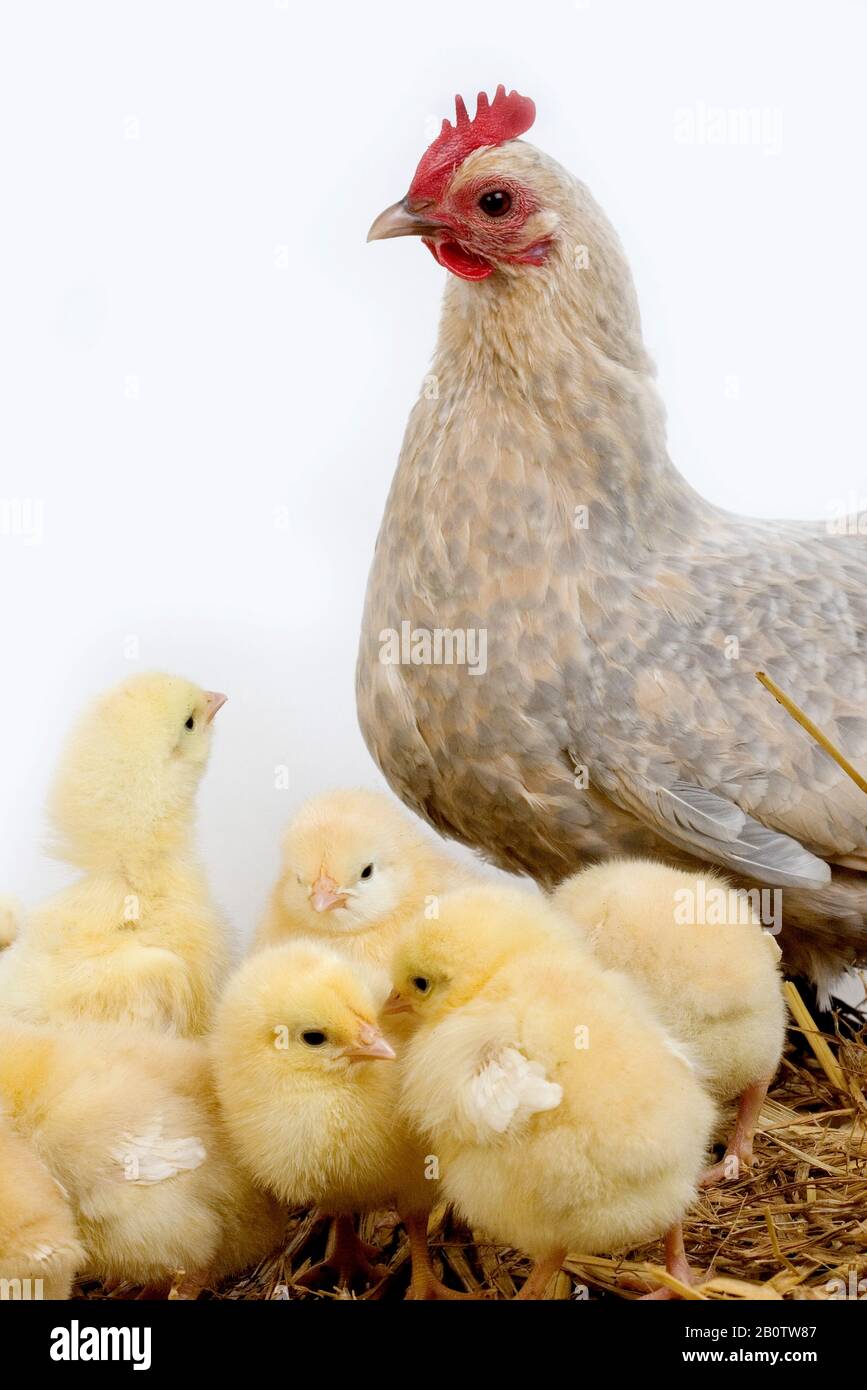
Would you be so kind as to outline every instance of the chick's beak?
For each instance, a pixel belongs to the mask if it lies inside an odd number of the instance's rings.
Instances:
[[[412,212],[405,197],[381,213],[374,221],[368,233],[367,242],[412,235],[429,236],[442,229],[442,224],[419,212]]]
[[[322,912],[346,905],[347,899],[345,894],[341,892],[335,880],[323,870],[311,887],[309,896],[311,904],[315,911]]]
[[[228,697],[224,693],[210,691],[206,691],[206,719],[207,723],[211,723],[220,709],[227,701]]]
[[[396,1060],[396,1054],[379,1030],[371,1025],[363,1024],[359,1032],[357,1041],[344,1049],[342,1055],[351,1060],[375,1059]]]
[[[394,1015],[400,1013],[407,1013],[413,1011],[410,1002],[403,998],[395,988],[391,993],[386,1000],[382,1008],[382,1013],[386,1015]]]

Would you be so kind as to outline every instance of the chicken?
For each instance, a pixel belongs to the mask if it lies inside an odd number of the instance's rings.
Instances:
[[[45,1028],[7,1017],[0,1019],[0,1099],[17,1131],[67,1195],[83,1249],[79,1274],[109,1282],[126,1281],[164,1290],[179,1270],[187,1275],[181,1287],[188,1293],[260,1260],[278,1244],[285,1227],[285,1211],[271,1198],[257,1190],[232,1160],[212,1082],[206,1045],[124,1025],[92,1023]]]
[[[83,1261],[83,1251],[79,1242],[73,1214],[65,1195],[32,1148],[14,1129],[0,1108],[0,1298],[59,1300],[68,1298],[76,1270]]]
[[[194,797],[209,756],[213,718],[226,698],[175,677],[149,673],[133,677],[97,701],[80,722],[66,747],[49,802],[58,855],[82,870],[82,878],[38,907],[17,941],[0,959],[0,1007],[37,1023],[91,1018],[139,1023],[189,1036],[207,1029],[213,999],[223,973],[227,950],[226,935],[193,849]]]
[[[282,869],[257,934],[256,947],[269,946],[301,934],[323,939],[355,961],[387,967],[393,945],[403,925],[422,909],[433,911],[440,894],[469,880],[469,873],[443,852],[391,798],[380,792],[350,789],[324,793],[307,802],[291,822],[284,837]]]
[[[450,1295],[430,1269],[426,1238],[428,1214],[438,1185],[427,1177],[424,1149],[410,1130],[396,1119],[397,1083],[394,1051],[378,1025],[378,1007],[387,992],[377,969],[365,970],[318,941],[301,939],[252,954],[230,982],[219,1009],[212,1044],[216,1082],[226,1123],[239,1157],[254,1180],[292,1207],[316,1205],[335,1219],[325,1260],[301,1280],[313,1285],[327,1274],[349,1284],[385,1273],[370,1264],[371,1251],[355,1238],[351,1214],[395,1205],[409,1234],[413,1260],[412,1295],[418,1299]]]
[[[644,995],[625,975],[602,968],[568,922],[549,905],[512,888],[486,886],[457,893],[442,900],[439,921],[421,921],[398,943],[393,964],[394,990],[385,1010],[411,1012],[416,1026],[400,1065],[403,1114],[426,1136],[440,1164],[444,1193],[473,1227],[532,1256],[537,1263],[519,1297],[540,1297],[568,1251],[584,1254],[625,1250],[665,1233],[668,1271],[684,1281],[689,1280],[680,1222],[694,1197],[715,1115],[689,1058],[658,1021]]]
[[[769,1085],[779,1066],[785,1036],[786,1014],[779,968],[780,951],[773,936],[762,930],[754,905],[716,873],[693,874],[654,862],[626,861],[593,866],[561,884],[552,903],[582,926],[596,957],[605,967],[622,970],[641,983],[666,1027],[697,1059],[702,1076],[718,1102],[738,1100],[737,1122],[724,1158],[704,1175],[703,1184],[740,1175],[741,1167],[752,1163],[754,1132]]]
[[[867,960],[867,825],[861,792],[755,682],[761,668],[798,700],[863,773],[867,766],[867,546],[820,523],[756,520],[725,513],[698,496],[667,458],[664,418],[625,256],[613,230],[585,187],[551,158],[517,138],[534,122],[533,102],[502,89],[470,119],[463,103],[422,158],[405,198],[374,221],[369,239],[418,234],[449,275],[435,358],[410,420],[381,528],[367,591],[357,674],[359,719],[369,748],[394,792],[440,831],[482,851],[497,864],[551,887],[587,863],[621,852],[717,865],[744,884],[785,888],[783,950],[787,963],[827,989],[842,967]]]

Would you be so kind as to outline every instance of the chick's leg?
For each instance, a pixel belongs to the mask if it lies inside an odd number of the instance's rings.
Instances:
[[[204,1289],[210,1287],[210,1279],[206,1272],[188,1273],[182,1269],[171,1275],[151,1281],[143,1285],[135,1296],[137,1301],[173,1300],[192,1301],[196,1300]],[[104,1285],[105,1290],[108,1291],[108,1285]]]
[[[438,1279],[432,1267],[428,1242],[428,1213],[400,1214],[407,1233],[410,1249],[412,1270],[410,1286],[406,1298],[419,1301],[477,1299],[482,1295],[455,1291]]]
[[[700,1180],[700,1187],[707,1188],[725,1180],[740,1177],[742,1168],[751,1166],[753,1157],[753,1138],[770,1082],[770,1078],[750,1085],[740,1096],[735,1127],[723,1158],[705,1171]]]
[[[328,1282],[330,1277],[335,1283],[350,1286],[361,1283],[375,1283],[389,1276],[387,1267],[371,1263],[377,1253],[376,1248],[360,1240],[355,1230],[352,1216],[343,1214],[333,1217],[323,1260],[299,1277],[295,1282],[306,1287],[318,1287]]]
[[[693,1275],[688,1262],[684,1244],[682,1223],[678,1222],[665,1234],[665,1260],[667,1272],[683,1284],[690,1285],[694,1282]],[[643,1300],[670,1300],[679,1296],[675,1291],[667,1288],[661,1288],[642,1296]]]
[[[536,1263],[516,1296],[516,1300],[540,1300],[544,1298],[551,1280],[560,1270],[567,1254],[567,1249],[563,1247]]]

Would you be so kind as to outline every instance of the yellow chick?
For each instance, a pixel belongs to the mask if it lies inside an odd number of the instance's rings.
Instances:
[[[299,934],[324,939],[356,961],[387,967],[393,946],[403,926],[426,907],[433,911],[439,895],[471,881],[470,874],[441,849],[393,799],[383,793],[358,789],[345,789],[323,794],[307,801],[289,825],[283,842],[283,867],[257,934],[255,948],[273,945]]]
[[[226,960],[226,937],[193,848],[194,797],[209,756],[213,719],[226,698],[174,676],[136,675],[100,699],[87,711],[67,744],[49,801],[58,855],[83,871],[83,877],[36,909],[19,938],[0,959],[0,1008],[37,1022],[90,1018],[140,1023],[188,1036],[204,1032]]]
[[[668,1271],[686,1282],[689,1278],[680,1222],[695,1193],[714,1118],[713,1106],[688,1059],[659,1023],[642,993],[626,976],[602,968],[559,913],[517,890],[490,886],[460,892],[442,900],[439,920],[419,921],[397,946],[393,968],[395,988],[385,1010],[411,1012],[416,1026],[400,1066],[403,1114],[426,1135],[441,1171],[444,1194],[472,1226],[533,1256],[536,1265],[518,1297],[540,1298],[569,1250],[584,1254],[620,1251],[665,1234]]]
[[[17,1132],[0,1111],[0,1298],[59,1300],[68,1298],[74,1277],[84,1258],[71,1208],[62,1190],[33,1149]]]
[[[413,1261],[412,1297],[450,1296],[429,1267],[426,1223],[437,1185],[426,1178],[425,1156],[420,1143],[396,1115],[398,1097],[394,1050],[382,1032],[376,1015],[387,991],[379,974],[350,964],[342,955],[316,941],[301,939],[252,955],[230,982],[219,1008],[212,1043],[216,1082],[226,1123],[240,1158],[253,1178],[291,1207],[316,1205],[335,1219],[325,1260],[303,1277],[310,1285],[329,1275],[346,1284],[383,1274],[369,1263],[370,1250],[356,1238],[351,1214],[395,1205],[409,1233]]]
[[[698,874],[652,861],[628,860],[595,865],[561,884],[552,902],[581,926],[597,958],[607,967],[623,969],[646,990],[661,1020],[695,1057],[712,1096],[722,1103],[738,1098],[737,1118],[723,1159],[706,1171],[701,1183],[706,1187],[721,1179],[735,1177],[752,1162],[754,1133],[769,1084],[778,1069],[784,1043],[786,1015],[779,964],[781,953],[773,937],[762,929],[760,918],[746,894],[737,891],[710,869]]]
[[[41,1027],[8,1017],[0,1019],[0,1101],[18,1132],[67,1195],[84,1251],[78,1273],[108,1282],[128,1281],[164,1291],[177,1273],[184,1270],[183,1294],[190,1296],[206,1284],[259,1261],[278,1244],[285,1228],[285,1212],[273,1199],[257,1190],[232,1159],[212,1081],[205,1044],[118,1025],[92,1023],[58,1028]]]

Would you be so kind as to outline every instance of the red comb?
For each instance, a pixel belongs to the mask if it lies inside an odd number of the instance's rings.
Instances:
[[[440,134],[424,154],[418,166],[409,191],[409,198],[438,198],[453,172],[474,150],[488,146],[494,146],[522,135],[532,126],[535,118],[535,103],[513,91],[507,95],[504,85],[500,84],[491,103],[484,92],[478,94],[476,115],[471,121],[461,95],[456,96],[456,116],[454,125],[444,119]]]

